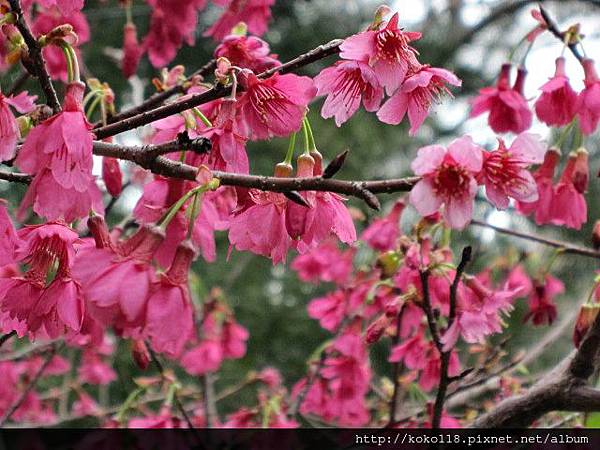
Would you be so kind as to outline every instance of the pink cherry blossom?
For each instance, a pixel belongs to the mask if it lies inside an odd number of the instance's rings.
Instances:
[[[565,72],[565,60],[563,56],[556,59],[556,71],[554,76],[540,88],[542,94],[536,102],[535,108],[538,118],[549,126],[563,126],[569,124],[573,119],[577,111],[577,94],[570,85],[569,80]]]
[[[0,199],[0,267],[11,264],[15,262],[15,253],[19,240],[15,229],[6,207],[6,202],[2,199]]]
[[[406,205],[404,200],[397,200],[392,209],[388,215],[382,218],[376,218],[364,231],[360,238],[361,240],[367,242],[374,250],[383,251],[393,250],[396,246],[398,238],[400,234],[400,217]]]
[[[181,353],[192,332],[193,326],[193,308],[188,285],[188,272],[195,255],[195,251],[190,241],[185,241],[177,247],[173,262],[168,271],[160,276],[158,281],[152,286],[150,295],[147,302],[145,325],[143,333],[147,336],[154,350],[175,357]]]
[[[222,57],[226,58],[233,65],[242,68],[249,69],[256,73],[260,73],[264,71],[280,65],[281,64],[277,59],[276,55],[271,54],[268,43],[256,36],[251,36],[231,34],[225,37],[220,44],[215,50],[214,55],[215,59]]]
[[[48,33],[55,28],[64,24],[70,24],[77,36],[77,42],[75,48],[76,57],[81,61],[79,47],[89,41],[91,35],[88,22],[85,15],[80,10],[74,10],[68,14],[62,13],[56,6],[52,6],[39,12],[31,24],[32,30],[36,36]],[[59,79],[65,83],[67,80],[67,67],[65,58],[62,51],[59,47],[52,45],[44,47],[42,52],[45,60],[48,71],[52,78]],[[65,3],[69,3],[69,0],[65,0]]]
[[[383,98],[383,90],[374,71],[367,63],[359,61],[340,61],[333,66],[325,69],[314,79],[318,95],[328,95],[320,112],[323,118],[335,117],[335,122],[338,127],[347,121],[358,109],[362,101],[366,110],[372,112],[378,110]]]
[[[504,133],[509,132],[520,133],[526,130],[531,126],[532,118],[532,114],[523,95],[523,90],[526,73],[524,69],[519,69],[515,84],[511,89],[510,84],[510,78],[511,64],[503,64],[501,72],[496,87],[487,87],[480,90],[478,97],[473,100],[470,117],[475,117],[489,111],[488,122],[489,126],[497,133]]]
[[[529,165],[542,163],[546,149],[540,140],[539,136],[528,133],[521,133],[507,149],[503,140],[499,139],[498,149],[491,152],[483,152],[484,158],[483,167],[479,178],[485,186],[488,199],[499,209],[506,209],[509,205],[509,197],[522,202],[534,202],[538,200],[537,186],[534,178],[527,169]]]
[[[546,275],[542,283],[536,282],[532,291],[529,297],[529,311],[525,316],[523,320],[525,322],[531,319],[534,325],[541,325],[545,323],[551,325],[556,318],[557,314],[556,306],[553,298],[565,292],[564,284],[558,279],[550,275]]]
[[[534,214],[535,220],[538,225],[549,223],[553,220],[553,209],[555,193],[553,183],[553,179],[556,167],[560,161],[560,153],[555,149],[549,149],[544,156],[544,160],[541,166],[532,174],[537,184],[538,200],[528,203],[517,201],[517,210],[524,215]]]
[[[398,27],[399,16],[397,12],[381,30],[368,30],[347,38],[340,47],[341,51],[340,56],[344,59],[368,63],[374,70],[380,84],[384,86],[388,95],[392,95],[400,86],[410,69],[418,69],[420,65],[416,58],[416,52],[408,43],[420,38],[422,34],[415,32],[406,32]]]
[[[48,8],[56,6],[63,16],[67,16],[81,10],[84,5],[84,0],[39,0],[39,2],[43,7]]]
[[[317,283],[318,281],[333,282],[340,284],[344,283],[348,278],[352,270],[352,263],[354,254],[354,250],[340,251],[337,245],[333,239],[328,239],[307,252],[296,257],[291,266],[298,274],[299,278],[303,281]]]
[[[149,31],[143,42],[143,46],[147,50],[149,59],[152,65],[157,68],[165,66],[174,59],[178,51],[185,41],[188,45],[193,45],[195,40],[194,32],[196,28],[198,12],[204,9],[206,5],[206,0],[147,0],[152,10]]]
[[[600,121],[600,80],[597,74],[594,61],[591,59],[585,59],[583,63],[585,74],[585,87],[579,95],[576,107],[578,111],[578,115],[582,132],[587,135],[593,134],[597,128]]]
[[[316,95],[316,90],[311,79],[307,77],[302,77],[292,74],[281,75],[276,74],[267,79],[260,79],[251,73],[247,73],[239,80],[245,86],[245,91],[239,99],[237,105],[240,117],[239,125],[243,135],[255,140],[265,139],[275,136],[287,136],[291,133],[299,130],[309,102]]]
[[[258,36],[262,35],[267,31],[268,23],[271,18],[271,8],[276,0],[218,0],[214,2],[226,8],[218,20],[209,28],[204,32],[204,36],[212,36],[216,41],[220,41],[227,36],[236,25],[241,22],[245,23],[249,32]]]
[[[427,116],[431,105],[434,100],[444,94],[450,92],[445,85],[461,86],[462,82],[452,73],[444,69],[421,66],[414,72],[409,72],[403,83],[393,96],[379,109],[377,116],[382,122],[390,124],[399,124],[408,112],[410,124],[410,135],[415,135]]]
[[[561,225],[569,228],[580,229],[583,224],[587,222],[587,204],[583,194],[578,187],[575,176],[577,155],[572,154],[569,158],[561,177],[555,188],[555,192],[552,205],[552,223],[556,225]]]
[[[117,379],[117,375],[111,366],[106,363],[96,351],[87,348],[83,353],[81,364],[78,369],[78,377],[82,382],[94,385],[107,385]]]
[[[19,214],[22,218],[27,207],[32,205],[35,212],[52,220],[63,219],[70,222],[77,218],[83,217],[93,208],[99,212],[103,210],[100,194],[92,174],[92,143],[91,126],[87,120],[82,108],[82,102],[85,86],[81,83],[70,83],[65,96],[63,111],[46,120],[31,130],[16,160],[17,165],[25,172],[36,174],[22,202]]]
[[[0,92],[0,162],[12,159],[16,153],[16,145],[17,141],[20,137],[20,132],[18,124],[13,113],[10,108],[10,105],[19,112],[23,114],[31,112],[35,109],[35,101],[38,96],[30,96],[24,91],[15,96],[6,96]]]
[[[131,23],[126,23],[123,30],[123,54],[121,62],[121,69],[125,77],[129,78],[137,72],[138,65],[143,53],[143,49],[138,42],[137,31],[135,24]]]
[[[410,194],[410,202],[422,216],[428,216],[438,211],[443,204],[444,208],[444,218],[451,227],[458,228],[464,228],[471,219],[474,199],[477,189],[476,174],[482,169],[482,150],[474,144],[471,138],[467,136],[454,141],[447,149],[438,145],[432,145],[421,148],[410,166],[416,175],[423,177],[413,188]]]

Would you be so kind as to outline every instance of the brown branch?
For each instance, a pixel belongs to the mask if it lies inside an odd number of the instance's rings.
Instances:
[[[471,427],[480,428],[504,428],[511,427],[518,428],[527,427],[547,413],[553,411],[579,411],[583,412],[600,411],[600,391],[586,385],[587,380],[598,367],[599,363],[598,352],[600,348],[600,315],[598,315],[578,348],[551,372],[539,381],[523,395],[507,399],[490,411],[476,419]]]
[[[39,380],[50,363],[52,359],[62,345],[54,345],[52,346],[44,362],[35,374],[27,386],[21,394],[16,400],[8,409],[4,415],[0,420],[0,427],[3,427],[6,423],[24,402],[31,391],[37,384]]]
[[[548,13],[540,4],[539,7],[540,12],[547,25],[547,30],[558,39],[563,43],[565,38],[565,33],[559,30],[558,26],[552,17]],[[577,48],[577,44],[572,42],[568,42],[567,45],[572,54],[578,59],[580,63],[583,62],[584,58]]]
[[[399,381],[400,373],[400,362],[398,361],[393,364],[392,374],[393,380],[393,385],[392,396],[389,403],[389,421],[387,426],[390,427],[396,423],[396,417],[400,385]],[[406,307],[403,305],[398,314],[396,320],[396,328],[394,337],[392,343],[392,348],[398,345],[400,341],[400,337],[402,318]]]
[[[16,331],[11,331],[11,332],[4,334],[0,336],[0,347],[1,347],[8,341],[12,338],[16,336],[18,336],[17,335]]]
[[[197,77],[204,77],[214,70],[216,62],[215,60],[211,60],[191,75],[183,82],[161,92],[156,93],[138,105],[108,118],[107,123],[109,124],[121,121],[157,107],[161,105],[175,95],[185,93],[187,84]],[[103,124],[100,122],[95,125],[95,128],[99,128]]]
[[[46,67],[46,63],[42,54],[42,49],[38,41],[32,33],[25,19],[21,5],[19,0],[9,0],[10,7],[16,17],[16,21],[15,25],[21,34],[28,48],[28,57],[22,59],[23,65],[31,75],[39,79],[40,86],[46,97],[46,102],[52,109],[55,113],[61,111],[61,106]]]
[[[437,429],[440,427],[446,395],[449,386],[452,381],[448,373],[452,349],[445,351],[441,351],[440,374],[440,380],[434,405],[432,420],[432,428]],[[457,267],[453,281],[450,287],[449,301],[450,303],[449,307],[448,330],[453,324],[456,317],[457,295],[458,287],[465,269],[471,258],[472,249],[469,245],[463,249],[460,262]]]
[[[600,259],[600,252],[586,247],[572,245],[562,241],[555,240],[532,234],[518,231],[496,226],[479,220],[472,220],[470,224],[477,226],[489,228],[494,230],[500,233],[539,243],[562,250],[563,253],[568,254],[574,254],[593,258]]]
[[[199,94],[192,95],[183,100],[143,112],[111,124],[96,129],[95,134],[98,139],[103,139],[153,122],[190,109],[195,107],[226,96],[230,94],[233,86],[229,84],[225,86],[218,85],[207,91]],[[339,39],[337,39],[316,48],[282,65],[259,74],[260,77],[267,77],[277,72],[286,73],[336,53],[339,51],[339,47],[343,41]]]

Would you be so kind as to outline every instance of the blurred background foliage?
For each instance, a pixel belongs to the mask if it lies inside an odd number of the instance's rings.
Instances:
[[[465,121],[468,115],[467,101],[482,87],[493,83],[500,66],[516,43],[536,24],[528,14],[537,2],[529,1],[422,0],[402,0],[393,5],[400,13],[401,21],[408,29],[423,32],[423,39],[416,43],[421,61],[453,70],[464,80],[462,88],[453,90],[456,99],[444,98],[415,138],[409,138],[406,124],[391,126],[380,123],[374,115],[361,111],[340,129],[330,120],[324,121],[319,115],[322,99],[314,103],[310,115],[319,148],[327,160],[347,148],[351,155],[338,177],[345,179],[372,179],[410,175],[409,164],[420,146],[437,142],[446,142],[466,131],[474,133],[481,144],[494,145],[495,138],[483,121]],[[216,382],[217,390],[240,382],[248,371],[273,366],[281,371],[289,387],[306,373],[306,360],[329,335],[305,312],[309,300],[331,290],[332,286],[302,284],[288,265],[295,255],[289,255],[288,264],[274,267],[266,258],[234,252],[227,260],[228,244],[225,233],[218,233],[218,261],[209,265],[201,259],[194,265],[193,291],[197,298],[204,298],[216,285],[222,289],[237,318],[251,333],[246,358],[225,362]],[[270,29],[264,38],[284,62],[331,39],[348,36],[364,28],[381,0],[277,0]],[[130,105],[151,94],[154,86],[149,82],[158,73],[144,57],[137,76],[129,82],[123,78],[115,58],[119,53],[125,16],[115,0],[101,1],[87,0],[85,10],[92,33],[91,41],[83,47],[85,75],[108,82],[115,92],[118,108]],[[527,255],[527,266],[535,273],[552,255],[552,250],[476,227],[454,233],[453,245],[457,252],[468,243],[475,247],[476,260],[469,270],[475,272],[496,264],[501,257]],[[548,226],[538,228],[529,220],[513,213],[497,213],[485,202],[478,200],[475,217],[499,225],[588,245],[592,226],[600,214],[597,200],[600,189],[593,177],[588,195],[589,221],[580,232]],[[559,323],[577,311],[590,288],[598,266],[597,261],[575,256],[561,256],[551,271],[565,282],[567,293],[559,298]],[[543,1],[562,27],[581,21],[588,41],[593,42],[600,27],[600,1]],[[216,43],[200,35],[220,11],[210,7],[199,16],[196,46],[183,48],[173,64],[184,64],[189,74],[210,59]],[[535,343],[550,330],[546,327],[521,326],[527,302],[520,299],[508,325],[506,349],[512,354]],[[283,159],[287,143],[284,139],[252,143],[248,146],[252,173],[270,174],[275,163]],[[544,79],[553,74],[555,57],[561,52],[561,43],[545,35],[536,45],[528,60],[529,71]],[[124,399],[133,388],[132,376],[142,375],[132,362],[127,344],[123,342],[114,362],[120,381],[111,385],[111,400]],[[570,325],[562,328],[562,337],[529,368],[542,371],[554,364],[571,348]],[[132,16],[142,37],[148,25],[149,8],[144,2],[135,0]],[[384,343],[372,353],[372,364],[380,375],[391,376]],[[117,215],[125,216],[139,193],[130,188],[114,209]],[[0,183],[0,195],[16,204],[24,193],[22,187]],[[361,230],[375,215],[362,203],[351,199],[350,204],[362,213],[364,219],[356,222]],[[592,177],[598,170],[597,140],[588,139]],[[224,412],[252,399],[249,391],[244,391],[222,407]],[[332,57],[302,69],[302,73],[313,76],[336,59]],[[416,217],[409,208],[403,219],[404,230],[409,230]],[[357,263],[368,263],[370,256],[366,248],[358,252]],[[15,68],[5,79],[3,87],[19,76]],[[536,125],[535,129],[551,142],[548,129]],[[527,92],[533,96],[539,86],[528,82]],[[581,78],[580,68],[573,66],[572,77]],[[395,197],[381,197],[385,208]],[[30,80],[25,87],[35,92],[36,84]],[[571,149],[565,146],[563,155]]]

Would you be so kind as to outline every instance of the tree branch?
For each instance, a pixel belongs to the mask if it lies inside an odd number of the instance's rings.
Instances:
[[[31,75],[38,78],[41,88],[45,95],[47,103],[55,113],[61,111],[61,106],[46,67],[46,63],[42,54],[42,49],[26,22],[21,5],[19,0],[8,0],[12,11],[16,16],[16,23],[15,25],[21,34],[28,48],[28,58],[23,60],[23,65]]]
[[[477,220],[473,219],[471,225],[488,228],[492,229],[500,233],[539,243],[552,247],[560,249],[566,254],[574,254],[591,258],[600,259],[600,252],[586,247],[572,245],[568,243],[543,237],[538,235],[522,232],[501,227]]]
[[[529,426],[545,414],[554,410],[567,411],[580,411],[585,412],[600,411],[600,391],[585,385],[587,380],[598,367],[598,352],[600,348],[600,315],[598,315],[577,350],[573,351],[561,364],[535,384],[531,389],[521,396],[509,398],[490,411],[476,419],[471,426],[477,428],[520,428]]]
[[[94,133],[98,139],[103,139],[153,122],[170,116],[223,97],[231,94],[232,88],[232,84],[224,86],[218,85],[209,90],[199,94],[195,94],[188,97],[186,99],[140,113],[119,121],[96,129]],[[337,53],[343,40],[337,39],[316,48],[286,63],[259,74],[260,77],[265,78],[270,76],[277,72],[286,73],[309,64],[333,54]]]

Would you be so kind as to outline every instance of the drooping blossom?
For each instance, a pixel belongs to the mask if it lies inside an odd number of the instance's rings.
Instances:
[[[204,317],[202,321],[200,343],[184,353],[181,359],[182,366],[192,375],[200,375],[218,370],[225,359],[238,359],[246,355],[246,342],[249,337],[248,330],[236,322],[231,310],[220,302],[215,301],[205,307]]]
[[[223,57],[227,59],[233,66],[249,69],[258,74],[281,64],[277,59],[276,55],[271,54],[268,43],[256,36],[251,36],[234,34],[230,34],[224,38],[219,46],[215,50],[214,55],[215,59]]]
[[[183,194],[194,187],[195,183],[179,179],[157,177],[154,181],[145,185],[143,194],[134,208],[133,214],[136,219],[145,224],[151,224],[159,221],[168,210],[172,206],[180,199]],[[223,188],[218,191],[207,193],[202,196],[200,211],[193,226],[192,235],[192,241],[200,249],[203,256],[207,261],[214,261],[216,257],[216,246],[214,238],[214,231],[226,229],[226,224],[223,220],[230,212],[229,208],[225,211],[221,211],[218,204],[221,199],[228,196],[227,188]],[[164,243],[160,245],[155,256],[158,263],[164,267],[168,267],[172,261],[178,244],[184,240],[190,226],[189,213],[190,201],[179,210],[167,227]]]
[[[361,101],[367,111],[373,112],[378,110],[383,98],[383,90],[374,71],[367,63],[359,61],[339,61],[334,66],[324,69],[314,80],[318,95],[328,95],[320,112],[323,118],[334,117],[338,127],[347,121],[359,108]]]
[[[245,91],[238,100],[237,106],[240,118],[240,132],[251,139],[258,140],[270,138],[274,136],[287,136],[291,133],[299,130],[309,102],[317,94],[312,79],[291,74],[280,75],[276,74],[266,79],[259,79],[252,73],[246,73],[240,77],[240,83],[244,85]]]
[[[72,83],[68,85],[64,101],[63,110],[35,127],[30,131],[21,150],[17,156],[16,163],[21,170],[35,175],[21,204],[18,216],[22,217],[29,206],[33,205],[33,210],[39,215],[51,220],[63,219],[68,222],[86,216],[92,208],[101,213],[103,209],[101,194],[92,175],[92,142],[91,125],[87,120],[83,111],[82,103],[85,86],[81,83]]]
[[[194,44],[198,12],[204,9],[206,5],[206,0],[147,0],[152,10],[149,31],[143,42],[143,46],[147,50],[149,59],[152,65],[157,68],[165,66],[173,60],[184,42],[190,45]]]
[[[479,96],[473,99],[470,117],[475,117],[489,111],[488,122],[489,126],[497,133],[504,133],[508,132],[519,133],[525,131],[531,126],[532,120],[532,114],[523,95],[523,91],[526,71],[520,67],[515,83],[513,87],[510,86],[510,78],[511,64],[503,64],[496,87],[485,87],[479,91]]]
[[[91,313],[95,319],[105,326],[113,326],[125,336],[138,338],[145,323],[146,306],[151,287],[155,279],[155,271],[151,264],[151,260],[164,238],[164,234],[155,226],[143,226],[132,236],[120,242],[113,242],[105,223],[100,216],[95,216],[87,222],[95,241],[85,245],[79,250],[73,272],[82,285]],[[88,262],[94,260],[94,265]]]
[[[69,330],[76,332],[81,330],[85,313],[83,292],[78,282],[71,277],[71,270],[75,256],[74,244],[79,241],[78,235],[64,224],[58,223],[50,223],[42,225],[24,227],[18,231],[19,243],[15,253],[16,260],[27,264],[27,270],[24,275],[0,279],[0,309],[12,318],[24,323],[32,337],[43,336],[55,338]]]
[[[548,29],[548,25],[546,22],[539,9],[532,9],[530,12],[532,17],[539,23],[533,30],[528,33],[526,37],[529,42],[533,42],[538,36]]]
[[[587,205],[584,194],[587,189],[587,179],[589,171],[587,164],[587,152],[584,150],[575,154],[571,154],[564,169],[560,179],[556,186],[552,206],[552,224],[563,226],[570,228],[579,229],[587,220]],[[576,162],[584,160],[583,166]],[[581,182],[581,178],[585,178],[585,182]]]
[[[455,228],[464,228],[472,217],[473,202],[477,189],[477,184],[475,177],[482,167],[483,158],[481,149],[475,145],[470,137],[467,136],[454,141],[447,149],[438,145],[432,145],[421,148],[410,166],[415,174],[423,177],[412,189],[410,195],[410,202],[422,216],[428,216],[438,211],[443,204],[443,217],[449,225]]]
[[[408,112],[410,124],[410,135],[415,135],[427,116],[432,103],[445,93],[451,94],[446,85],[461,86],[462,82],[453,73],[441,68],[434,68],[426,65],[420,67],[415,71],[409,71],[403,83],[393,96],[379,109],[377,116],[382,122],[390,124],[399,124]]]
[[[192,301],[189,293],[188,278],[189,269],[196,253],[191,242],[185,241],[178,246],[171,266],[164,274],[159,275],[159,280],[153,283],[147,303],[145,322],[143,333],[149,340],[154,350],[174,357],[181,353],[193,330],[194,316]]]
[[[556,59],[556,71],[554,76],[539,89],[543,92],[535,104],[535,108],[538,118],[543,122],[550,126],[560,127],[568,124],[572,121],[577,111],[577,94],[570,85],[569,80],[565,71],[565,60],[563,56]]]
[[[91,35],[89,25],[86,16],[80,10],[75,10],[68,14],[63,13],[55,6],[51,6],[40,11],[36,15],[31,25],[33,33],[37,36],[48,33],[58,26],[65,24],[71,25],[77,37],[74,47],[76,57],[81,60],[79,47],[89,41]],[[43,47],[42,51],[50,77],[66,82],[67,80],[67,64],[63,52],[58,46],[52,45]]]
[[[120,167],[119,162],[116,158],[106,157],[106,156],[102,158],[102,178],[105,184],[107,190],[110,195],[114,197],[118,197],[122,190],[123,185],[122,180],[122,173]]]
[[[19,240],[15,229],[6,207],[6,202],[2,199],[0,199],[0,267],[14,263],[16,255],[15,254]]]
[[[34,103],[38,96],[29,96],[27,92],[23,91],[17,95],[6,96],[0,92],[0,162],[12,159],[16,153],[16,144],[21,135],[19,127],[14,115],[10,108],[10,105],[19,112],[23,114],[33,111],[35,107]]]
[[[143,49],[138,40],[136,24],[129,22],[124,25],[123,34],[123,54],[121,62],[121,69],[125,78],[129,78],[137,72],[138,65],[143,53]]]
[[[361,240],[366,242],[369,246],[378,251],[386,251],[394,249],[398,238],[400,234],[400,217],[406,205],[403,199],[396,201],[389,214],[382,218],[376,218],[364,231],[360,238]]]
[[[344,59],[368,63],[373,69],[381,85],[385,88],[388,95],[392,95],[400,86],[410,69],[418,69],[420,65],[416,58],[416,52],[408,43],[420,38],[422,33],[405,31],[398,27],[399,16],[397,12],[381,30],[368,30],[347,38],[340,47],[341,51],[340,56]]]
[[[480,181],[485,185],[487,198],[499,209],[506,209],[509,205],[509,198],[513,198],[518,201],[530,203],[539,200],[536,181],[527,169],[529,165],[542,163],[546,149],[541,142],[538,135],[527,133],[521,133],[507,149],[503,139],[498,139],[498,148],[491,152],[483,152],[484,160],[482,170],[479,176]]]
[[[258,36],[262,35],[267,31],[268,23],[271,18],[271,8],[276,0],[217,0],[213,2],[221,6],[226,7],[218,20],[204,32],[204,36],[212,36],[214,40],[219,41],[226,37],[235,26],[241,22],[245,23],[249,32]]]
[[[557,296],[565,292],[564,284],[559,279],[547,274],[542,282],[535,282],[534,287],[529,297],[529,311],[525,316],[523,320],[525,322],[531,319],[534,325],[543,325],[544,323],[551,325],[557,317],[557,310],[553,299]]]
[[[560,160],[560,153],[557,149],[551,148],[545,153],[542,165],[533,173],[533,177],[537,184],[538,200],[528,203],[517,201],[516,205],[519,212],[525,215],[534,214],[535,221],[539,225],[550,223],[553,219],[554,212],[553,208],[555,193],[553,181],[556,168]]]
[[[579,95],[576,108],[578,113],[581,131],[587,135],[593,134],[597,128],[600,121],[600,79],[597,74],[595,67],[595,62],[591,59],[584,59],[583,64],[585,75],[585,87]]]

